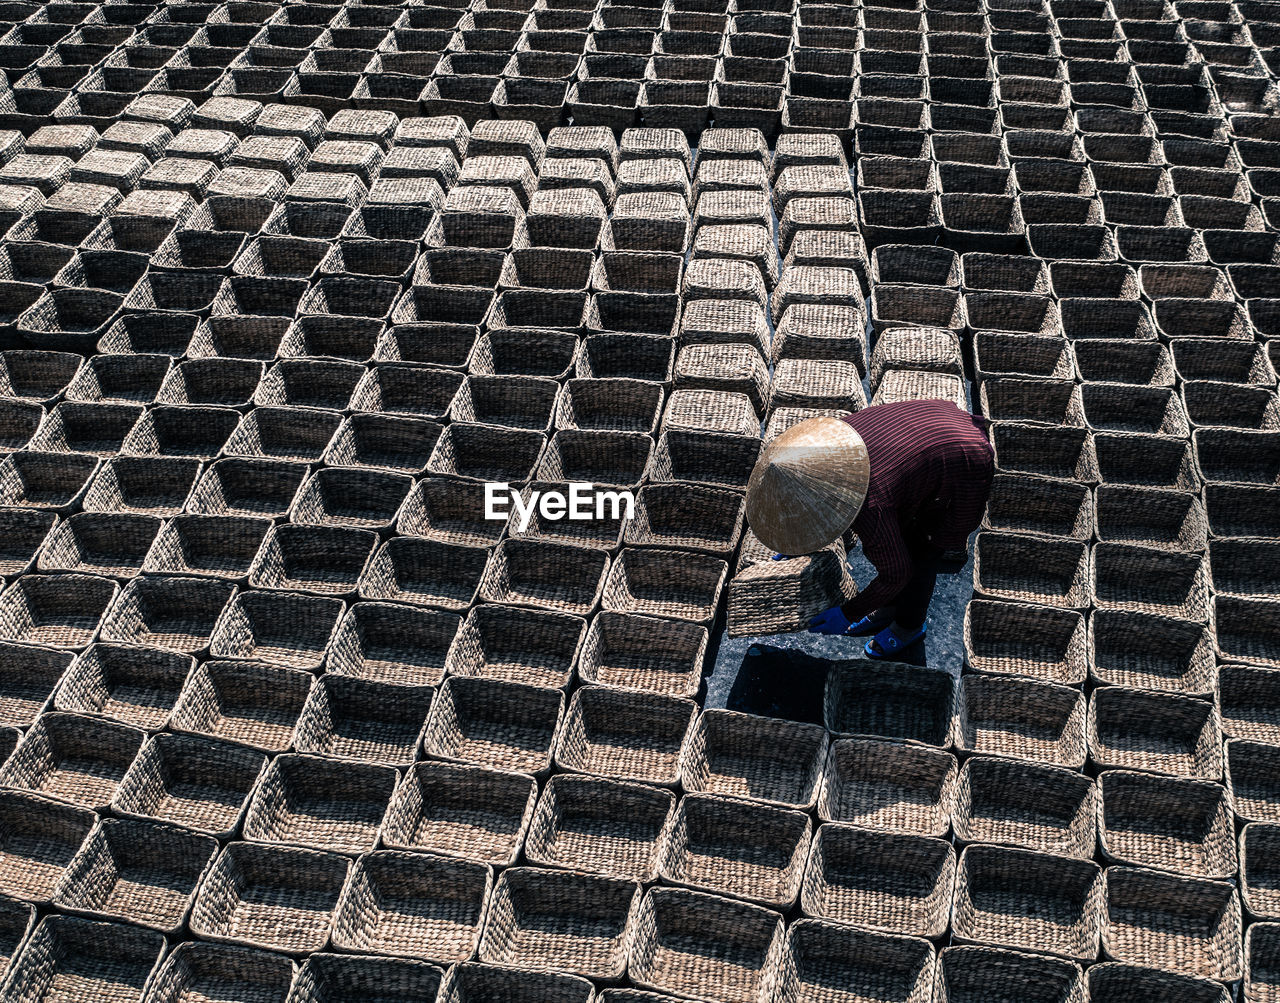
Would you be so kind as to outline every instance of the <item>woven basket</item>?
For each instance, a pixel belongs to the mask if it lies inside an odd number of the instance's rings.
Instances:
[[[767,355],[767,345],[769,337],[767,317],[759,304],[740,299],[702,298],[688,303],[682,313],[679,332],[680,346],[695,344],[722,344],[743,343],[753,346],[762,356]],[[680,391],[687,394],[693,391]]]
[[[362,366],[352,363],[306,359],[290,359],[280,361],[267,372],[254,395],[254,403],[260,407],[285,407],[320,408],[337,411],[347,410],[356,387],[366,371]]]
[[[635,784],[568,775],[553,777],[545,789],[533,819],[526,846],[526,854],[531,863],[598,873],[613,877],[650,882],[656,879],[677,802],[671,792]]]
[[[948,753],[919,746],[868,739],[842,739],[831,744],[823,772],[823,784],[817,805],[818,815],[823,821],[855,823],[859,826],[889,832],[939,836],[948,830],[953,807],[956,767],[954,758]]]
[[[653,694],[629,693],[598,686],[587,686],[574,693],[560,736],[555,758],[558,766],[564,769],[622,780],[633,780],[674,787],[679,778],[679,760],[697,712],[693,701]]]
[[[991,676],[968,676],[961,680],[956,708],[954,743],[959,750],[972,753],[1008,756],[1079,769],[1085,758],[1085,701],[1079,691],[1060,685],[1033,680]]]
[[[1032,533],[1084,541],[1092,540],[1094,530],[1093,497],[1085,486],[1050,478],[1000,474],[993,480],[983,524],[984,529],[1006,533]]]
[[[1275,746],[1241,739],[1228,740],[1225,747],[1226,771],[1226,783],[1235,816],[1241,822],[1257,822],[1274,823],[1280,821],[1280,792],[1276,790],[1274,767],[1279,756]]]
[[[48,647],[0,642],[0,652],[3,656],[3,667],[0,671],[0,726],[25,728],[32,724],[48,706],[49,700],[66,674],[75,657],[71,652],[54,650]]]
[[[714,618],[720,593],[726,579],[727,565],[718,559],[686,552],[651,548],[630,548],[622,551],[615,560],[603,587],[602,608],[608,611],[654,616],[692,622],[706,627]],[[677,564],[681,567],[679,574],[672,574]]]
[[[583,679],[590,682],[604,682],[624,688],[676,695],[692,695],[698,688],[706,636],[705,629],[689,624],[675,623],[629,611],[611,609],[602,614],[588,635],[579,666]],[[618,589],[629,588],[625,582],[617,585]],[[667,603],[682,601],[678,596]],[[657,554],[669,553],[664,551],[652,551]]]
[[[960,283],[960,258],[954,251],[944,247],[910,244],[887,244],[875,248],[871,255],[871,278],[874,283],[886,283],[958,287]]]
[[[1249,1003],[1272,1003],[1280,987],[1276,974],[1275,961],[1280,924],[1270,923],[1259,923],[1251,925],[1244,936],[1244,983],[1242,992]]]
[[[1088,668],[1085,621],[1078,612],[1028,604],[976,599],[967,604],[964,623],[965,665],[973,671],[998,676],[1024,676],[1049,682],[1076,685],[1084,681]]]
[[[971,846],[962,853],[956,877],[953,942],[987,944],[1032,950],[1084,961],[1097,957],[1102,915],[1102,880],[1100,867],[1090,861],[1007,847]]]
[[[121,782],[112,800],[112,811],[126,817],[153,819],[175,823],[205,834],[226,837],[236,830],[250,795],[266,763],[264,755],[239,746],[195,736],[162,733],[148,740]]]
[[[1090,701],[1088,735],[1090,756],[1099,767],[1129,769],[1203,779],[1216,780],[1221,779],[1223,766],[1220,722],[1216,708],[1200,701],[1174,694],[1135,690],[1125,687],[1107,687],[1096,690]]]
[[[582,619],[567,614],[511,607],[485,605],[472,609],[449,651],[447,666],[450,675],[495,679],[563,689],[568,686],[585,627]]]
[[[426,762],[416,764],[401,782],[385,818],[382,837],[385,845],[396,849],[429,851],[496,865],[514,864],[532,816],[537,789],[533,778],[521,774],[485,768]]]
[[[647,893],[637,913],[630,962],[630,977],[639,986],[684,994],[715,988],[717,998],[728,1003],[753,1003],[771,998],[777,969],[785,945],[782,918],[774,911],[708,894],[680,889],[656,888]]]
[[[606,981],[622,978],[633,933],[633,919],[641,886],[625,879],[532,868],[515,868],[505,871],[495,886],[479,955],[482,961],[538,970],[567,970]],[[553,929],[546,928],[551,917],[555,917]]]
[[[210,642],[210,655],[215,658],[257,659],[301,669],[318,669],[342,611],[341,603],[336,599],[265,593],[245,593],[235,597],[221,614]]]
[[[1219,698],[1223,730],[1234,738],[1280,746],[1280,673],[1269,667],[1237,665],[1223,665],[1219,671]]]
[[[337,908],[332,939],[336,948],[357,953],[398,954],[445,963],[472,957],[479,941],[492,881],[490,869],[484,865],[430,855],[383,850],[362,855],[351,871]]]
[[[785,910],[797,899],[811,830],[809,820],[801,813],[708,794],[688,794],[681,800],[659,868],[665,881],[751,900]]]
[[[454,372],[430,369],[407,363],[385,363],[370,370],[361,381],[351,398],[350,406],[353,411],[369,412],[439,420],[446,415],[462,384],[463,376]]]
[[[1069,961],[1001,949],[971,946],[948,947],[940,952],[933,990],[935,1003],[965,1003],[982,999],[992,993],[1020,999],[1042,994],[1046,998],[1071,1003],[1085,1003],[1088,997],[1080,966]]]
[[[1164,488],[1181,491],[1193,491],[1199,488],[1200,479],[1189,443],[1183,438],[1135,433],[1097,433],[1094,440],[1101,480],[1107,483]]]
[[[192,932],[205,939],[300,954],[322,949],[328,941],[340,893],[350,868],[350,861],[340,855],[296,848],[233,843],[224,850],[201,885],[190,922]]]
[[[781,960],[775,998],[781,1003],[797,1003],[808,999],[853,1000],[890,998],[908,1003],[924,1003],[931,999],[935,962],[933,946],[924,940],[861,931],[839,924],[804,918],[793,923],[788,930],[786,952]]]
[[[162,523],[154,517],[128,514],[114,515],[94,513],[81,513],[66,520],[50,533],[41,550],[35,567],[42,572],[77,572],[129,580],[137,575]]]
[[[1098,1003],[1120,1003],[1125,1000],[1141,998],[1156,998],[1185,1003],[1229,1003],[1227,988],[1204,978],[1177,974],[1143,966],[1111,962],[1092,965],[1087,973],[1089,998]]]
[[[144,644],[191,654],[199,653],[207,648],[219,616],[235,591],[232,584],[209,579],[173,576],[160,577],[144,576],[130,583],[120,595],[102,624],[102,640]]]
[[[274,528],[267,536],[251,571],[249,584],[259,588],[281,588],[328,596],[351,595],[362,582],[361,577],[372,556],[377,540],[376,534],[354,529],[281,525]]]
[[[174,368],[159,391],[156,403],[168,405],[216,405],[246,410],[254,398],[264,371],[263,363],[252,360],[209,358],[186,361]]]
[[[196,513],[233,517],[282,518],[290,509],[294,498],[306,475],[305,464],[252,458],[227,458],[212,464],[196,486],[189,503],[189,510]],[[129,468],[125,468],[126,459],[122,458],[119,462],[118,475],[128,474],[133,479],[152,473],[152,468],[139,468],[139,464],[176,464],[182,461],[153,458],[133,460]],[[130,489],[138,491],[157,490],[144,483]],[[164,554],[157,550],[156,559],[177,559],[176,555]],[[160,468],[159,473],[169,472],[164,468]],[[173,534],[166,534],[165,539],[171,539]],[[190,491],[189,482],[184,489]]]
[[[994,843],[1085,859],[1093,857],[1099,796],[1094,783],[1074,771],[1041,764],[978,755],[967,761],[961,772],[956,792],[955,833],[957,844]]]
[[[1092,434],[1084,429],[1061,426],[1053,427],[1002,421],[992,423],[990,433],[996,456],[997,469],[1006,472],[1017,472],[1043,475],[1090,483],[1099,480],[1098,463]]]
[[[804,629],[813,616],[852,598],[857,591],[843,560],[834,552],[824,551],[817,554],[780,562],[761,562],[737,573],[729,583],[728,634],[734,637],[788,632]]]
[[[69,984],[77,996],[106,1000],[139,999],[150,977],[158,967],[166,945],[162,934],[126,925],[72,917],[51,916],[40,922],[12,961],[2,991],[14,999],[53,997]]]
[[[153,974],[146,988],[146,998],[157,1003],[180,1003],[184,1000],[220,992],[236,994],[233,998],[254,999],[284,999],[294,978],[295,966],[289,958],[228,945],[205,944],[190,942],[178,945]]]
[[[447,680],[439,692],[424,737],[424,749],[429,755],[446,760],[477,763],[530,773],[544,773],[550,768],[552,752],[559,734],[564,708],[564,695],[558,690],[489,679],[459,677]]]
[[[1241,898],[1246,915],[1253,920],[1273,920],[1280,912],[1275,886],[1277,839],[1277,826],[1260,823],[1252,823],[1245,826],[1240,837]]]
[[[1026,334],[997,331],[978,331],[974,337],[974,374],[977,381],[1006,376],[1021,376],[1052,379],[1069,379],[1075,376],[1076,364],[1072,354],[1073,347],[1078,352],[1085,347],[1120,345],[1119,350],[1104,356],[1096,365],[1111,372],[1111,363],[1124,364],[1127,360],[1127,353],[1137,344],[1141,350],[1165,351],[1162,346],[1145,343],[1098,341],[1078,342],[1074,347],[1055,335]]]
[[[948,400],[961,410],[968,410],[963,380],[954,375],[902,370],[889,370],[884,374],[871,401],[872,405],[886,404],[920,400]]]
[[[0,636],[7,640],[26,642],[67,650],[83,648],[92,642],[118,592],[117,586],[107,579],[88,575],[25,575],[18,579],[0,600]]]
[[[171,726],[174,730],[206,735],[231,741],[270,752],[283,751],[291,745],[295,726],[312,684],[312,676],[299,671],[260,663],[212,660],[202,663],[188,678],[174,710]]]
[[[386,532],[390,530],[412,485],[412,480],[408,476],[386,472],[354,469],[325,469],[317,472],[310,477],[297,497],[291,515],[291,521],[302,524],[348,527]]]
[[[266,519],[231,516],[180,516],[169,523],[161,533],[143,565],[143,571],[151,573],[193,575],[241,581],[247,577],[253,561],[270,526]]]
[[[0,770],[0,784],[6,787],[33,792],[90,809],[104,808],[109,804],[117,786],[137,754],[145,736],[143,731],[100,719],[73,714],[49,712],[41,715]]]
[[[324,459],[329,466],[391,471],[396,473],[419,474],[424,470],[442,429],[437,423],[422,419],[402,418],[372,414],[355,414],[346,419],[326,449]]]
[[[1082,542],[1059,539],[988,532],[981,532],[974,543],[974,590],[982,597],[1030,602],[1070,609],[1083,609],[1089,606],[1091,598],[1090,582],[1091,572],[1090,548]]]
[[[331,639],[327,655],[327,670],[336,675],[383,683],[415,687],[436,685],[442,680],[452,645],[460,624],[459,618],[453,614],[414,608],[393,603],[361,602],[351,606]]]
[[[829,823],[818,828],[805,870],[801,906],[805,915],[855,925],[878,932],[939,938],[947,929],[956,864],[954,850],[942,840],[915,835],[889,834]]]
[[[162,354],[140,355],[106,355],[91,358],[66,388],[67,400],[101,403],[125,403],[148,404],[153,402],[170,370],[172,359]],[[13,403],[14,417],[24,417],[30,412]]]
[[[1209,696],[1217,689],[1217,671],[1214,661],[1211,636],[1204,626],[1176,618],[1116,610],[1099,609],[1091,618],[1089,639],[1091,675],[1099,683],[1112,683],[1152,690],[1162,690],[1193,696]]]
[[[31,447],[35,450],[65,453],[71,452],[90,453],[106,457],[118,453],[135,425],[144,413],[140,405],[122,405],[63,402],[53,409],[32,438]]]
[[[463,963],[452,968],[445,977],[439,996],[440,1003],[481,1003],[486,1000],[505,998],[545,1001],[545,1003],[593,1003],[595,998],[593,986],[588,980],[573,975],[529,971],[493,965]]]
[[[1278,590],[1270,570],[1272,541],[1256,540],[1216,540],[1209,544],[1209,562],[1214,590],[1217,595],[1255,598],[1267,596],[1276,597]]]
[[[555,432],[539,464],[538,479],[544,481],[585,482],[600,485],[634,486],[640,483],[647,469],[653,445],[652,439],[644,433],[570,428]]]
[[[489,552],[482,547],[458,545],[410,537],[395,537],[380,547],[359,578],[359,593],[362,599],[393,600],[457,611],[466,610],[474,600],[487,572]]]
[[[1103,772],[1098,780],[1102,798],[1099,816],[1099,847],[1108,863],[1137,865],[1207,878],[1231,878],[1236,874],[1237,862],[1231,806],[1226,789],[1219,784],[1115,770]]]
[[[700,716],[683,751],[681,772],[684,790],[748,799],[782,807],[809,809],[817,802],[827,750],[826,734],[818,727],[724,710],[711,710]],[[760,755],[761,748],[775,750],[768,755]]]
[[[1094,548],[1092,572],[1094,603],[1099,610],[1118,610],[1176,617],[1196,622],[1209,620],[1209,589],[1206,565],[1202,557],[1116,543],[1102,543]]]
[[[546,443],[546,436],[539,432],[498,427],[472,423],[454,423],[445,428],[436,443],[427,466],[428,474],[479,481],[524,482],[533,477]],[[464,511],[478,511],[467,507],[472,499],[468,497],[447,504],[461,506]],[[487,531],[476,531],[487,539],[496,527],[490,526]],[[415,495],[411,495],[405,510],[406,514],[414,504]]]
[[[641,380],[663,384],[671,383],[676,345],[671,339],[640,334],[600,333],[589,335],[582,340],[575,361],[575,375],[580,379],[618,379]]]
[[[785,358],[827,359],[852,363],[861,371],[866,368],[865,322],[860,307],[848,304],[838,305],[805,303],[789,307],[777,323],[772,345],[772,354],[775,362]]]
[[[1097,490],[1097,537],[1104,542],[1125,543],[1176,551],[1202,551],[1205,547],[1208,528],[1204,509],[1195,494],[1148,488],[1104,484]]]
[[[187,457],[210,461],[227,445],[240,421],[240,415],[230,408],[195,406],[169,406],[150,409],[142,416],[124,441],[121,451],[134,455],[157,455]]]
[[[108,819],[99,823],[68,868],[53,901],[61,909],[99,919],[119,919],[174,935],[180,933],[197,888],[219,847],[212,837],[197,835],[181,828],[148,821]]]
[[[36,432],[45,414],[44,409],[37,404],[7,399],[0,407],[0,447],[7,451],[21,449],[27,446]]]
[[[348,854],[362,853],[374,847],[398,777],[393,769],[360,763],[339,763],[313,756],[289,754],[277,757],[264,773],[250,801],[244,821],[244,838],[254,842],[287,843]]]
[[[13,899],[5,899],[0,907],[0,961],[7,969],[10,962],[29,938],[36,924],[36,910],[33,905]]]
[[[1240,940],[1241,919],[1239,898],[1231,883],[1177,876],[1139,868],[1111,867],[1105,872],[1106,912],[1102,936],[1103,953],[1108,960],[1148,963],[1169,971],[1230,982],[1242,975]]]
[[[493,376],[534,376],[562,380],[568,375],[572,367],[577,348],[577,341],[571,332],[502,329],[488,332],[477,341],[467,364],[472,375]]]
[[[100,460],[95,456],[76,453],[54,453],[30,451],[14,452],[0,463],[0,501],[9,506],[65,512],[73,511],[98,468]]]
[[[727,558],[735,550],[743,528],[742,497],[738,492],[692,484],[653,484],[642,487],[637,495],[634,518],[627,524],[625,540],[629,546],[650,546],[673,547]],[[667,420],[672,419],[669,408]]]
[[[38,905],[49,903],[67,868],[88,836],[95,822],[95,815],[90,811],[61,804],[23,793],[7,791],[0,793],[0,815],[4,822],[4,862],[0,869],[0,891],[9,896]]]
[[[570,379],[555,407],[554,421],[556,429],[584,429],[600,431],[622,431],[652,433],[657,426],[661,413],[663,397],[662,386],[634,379]]]
[[[592,612],[606,587],[606,578],[609,572],[608,555],[594,549],[530,540],[506,540],[494,551],[479,586],[479,596],[483,601],[504,603],[582,615]]]
[[[860,736],[903,740],[937,746],[948,745],[954,695],[954,682],[947,673],[921,667],[886,662],[873,667],[857,660],[833,662],[827,678],[824,699],[824,723],[833,736]]]
[[[401,534],[423,537],[436,543],[473,547],[487,547],[498,543],[504,528],[503,523],[483,518],[482,486],[474,481],[442,476],[425,478],[416,485],[401,508],[396,529]]]
[[[1078,386],[1067,380],[1026,379],[1013,377],[1000,377],[983,381],[980,390],[981,412],[993,421],[1013,421],[1032,424],[1082,427],[1086,424]]]
[[[297,751],[377,765],[405,766],[412,763],[431,707],[433,692],[429,687],[400,685],[378,681],[333,675],[323,677],[312,690],[297,724],[294,744]]]
[[[0,575],[9,580],[15,579],[31,569],[37,554],[54,533],[58,518],[52,513],[30,509],[12,509],[0,513],[0,527],[4,535],[4,543],[0,545]]]
[[[651,467],[650,479],[655,482],[685,481],[741,489],[745,487],[760,451],[760,441],[757,436],[678,429],[662,431]]]
[[[94,644],[83,653],[61,683],[55,701],[56,709],[89,715],[99,715],[125,724],[156,731],[165,726],[185,680],[194,663],[190,657],[159,649],[110,644]],[[7,697],[5,703],[21,705],[31,686],[33,675],[23,675],[25,693],[19,692]],[[30,659],[22,659],[23,649],[10,649],[10,655],[16,655],[26,674],[40,667]],[[18,714],[6,713],[6,719],[18,718]]]

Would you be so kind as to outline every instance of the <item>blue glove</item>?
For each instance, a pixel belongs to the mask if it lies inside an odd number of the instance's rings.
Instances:
[[[776,553],[770,558],[774,561],[784,561],[794,559],[789,555]]]
[[[852,622],[842,612],[840,607],[836,606],[829,609],[811,619],[807,630],[811,633],[836,636],[845,634]]]

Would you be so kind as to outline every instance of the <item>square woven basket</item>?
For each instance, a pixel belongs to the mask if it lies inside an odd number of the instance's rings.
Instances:
[[[842,822],[882,831],[942,837],[948,831],[955,808],[957,767],[952,753],[919,745],[875,739],[848,738],[831,741],[822,773],[822,786],[817,805],[818,818],[826,822]]]

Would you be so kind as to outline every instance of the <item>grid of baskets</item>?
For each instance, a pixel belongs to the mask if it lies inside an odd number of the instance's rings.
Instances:
[[[900,156],[935,132],[986,134],[998,146],[1002,127],[1011,133],[1009,156],[1061,156],[1073,141],[1033,135],[1061,129],[1058,113],[1071,104],[1154,112],[1167,121],[1229,112],[1266,113],[1274,106],[1268,83],[1280,67],[1279,22],[1267,3],[1191,0],[1192,8],[1143,1],[984,4],[980,0],[884,6],[779,0],[652,0],[631,5],[575,0],[409,4],[234,2],[153,5],[60,3],[53,12],[16,0],[3,11],[5,67],[14,85],[6,117],[30,123],[52,116],[110,124],[139,92],[201,101],[213,97],[291,104],[331,113],[349,108],[391,111],[401,115],[459,114],[468,120],[533,120],[544,130],[571,120],[622,129],[639,123],[697,131],[709,125],[832,132]],[[1084,144],[1103,160],[1145,156],[1147,143],[1112,138]],[[1269,139],[1263,123],[1243,133],[1248,139]],[[1012,107],[998,115],[994,85],[999,74],[999,101]]]
[[[1280,999],[1280,412],[1275,365],[1280,359],[1280,6],[1255,0],[894,0],[891,6],[730,0],[102,5],[0,2],[0,577],[0,959],[4,998],[348,1000],[368,993],[413,1000],[779,1003],[861,999],[1225,1000],[1238,986],[1246,1003]],[[999,474],[975,556],[963,678],[912,666],[834,663],[821,727],[699,707],[711,635],[792,630],[851,592],[843,542],[812,558],[775,562],[743,524],[742,490],[762,443],[803,418],[908,398],[947,398],[990,418]],[[636,492],[632,520],[484,519],[487,479],[532,494],[582,480]]]

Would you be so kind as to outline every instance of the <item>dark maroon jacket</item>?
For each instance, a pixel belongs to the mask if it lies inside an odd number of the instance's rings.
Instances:
[[[843,419],[860,433],[869,453],[870,483],[865,503],[852,525],[863,551],[879,573],[869,586],[841,607],[844,614],[854,622],[891,603],[912,578],[917,555],[964,548],[970,533],[980,525],[990,491],[995,458],[985,433],[986,420],[961,410],[947,400],[921,400],[868,407]]]

